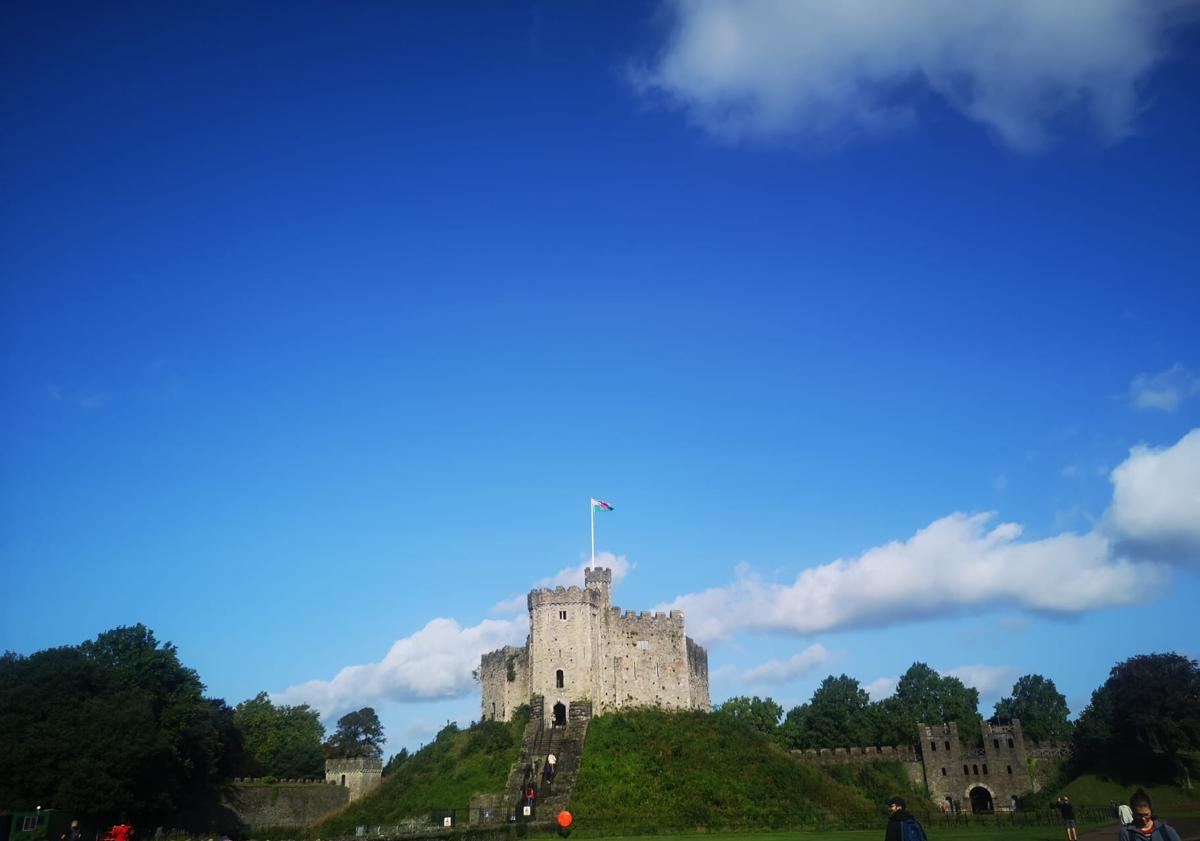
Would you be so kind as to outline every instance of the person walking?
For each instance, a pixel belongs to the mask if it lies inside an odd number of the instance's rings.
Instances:
[[[1165,822],[1154,817],[1150,797],[1142,789],[1138,789],[1131,798],[1129,804],[1132,814],[1132,823],[1121,826],[1118,832],[1118,841],[1180,841],[1180,837],[1175,829]]]
[[[901,797],[893,797],[886,802],[889,812],[889,818],[885,833],[885,841],[926,841],[926,837],[922,826],[907,809],[905,799]]]

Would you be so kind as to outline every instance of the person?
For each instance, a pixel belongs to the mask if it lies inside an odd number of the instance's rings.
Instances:
[[[926,841],[925,833],[919,822],[907,811],[905,798],[900,797],[893,797],[886,802],[889,812],[889,819],[885,833],[885,841]]]
[[[1065,826],[1068,841],[1077,841],[1077,825],[1074,807],[1069,801],[1068,797],[1064,796],[1059,798],[1058,805],[1059,811]]]
[[[1142,789],[1138,789],[1131,798],[1129,804],[1132,814],[1132,823],[1121,826],[1118,833],[1118,841],[1180,841],[1180,837],[1174,828],[1165,822],[1154,817],[1150,798]]]
[[[553,779],[555,774],[555,764],[548,759],[544,764],[543,773],[544,784],[548,791],[552,790]],[[554,758],[552,754],[550,758]]]

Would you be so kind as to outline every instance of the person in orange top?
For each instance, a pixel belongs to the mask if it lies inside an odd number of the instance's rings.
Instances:
[[[1174,828],[1164,821],[1155,819],[1150,798],[1142,789],[1138,789],[1131,798],[1129,804],[1133,813],[1133,820],[1131,824],[1121,826],[1119,830],[1118,841],[1180,841],[1180,837]]]

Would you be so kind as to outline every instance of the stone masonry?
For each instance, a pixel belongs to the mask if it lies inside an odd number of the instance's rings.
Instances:
[[[381,759],[361,758],[349,758],[345,759],[327,759],[325,765],[327,782],[343,786],[349,789],[349,801],[353,802],[380,785],[383,764]]]
[[[585,587],[534,589],[527,597],[531,628],[524,647],[506,647],[486,654],[481,658],[482,718],[509,721],[515,708],[540,694],[544,699],[544,722],[566,726],[573,703],[588,701],[596,714],[628,707],[655,706],[672,709],[710,709],[706,650],[684,635],[684,615],[678,610],[667,614],[625,612],[611,604],[611,569],[597,568],[585,570]]]
[[[1015,798],[1040,788],[1049,762],[1066,756],[1070,748],[1060,743],[1039,744],[1023,737],[1019,719],[1007,724],[992,724],[983,720],[981,744],[965,745],[960,741],[956,722],[940,725],[918,724],[915,746],[835,748],[794,752],[816,765],[838,765],[871,762],[901,762],[913,783],[928,790],[933,805],[967,811],[1013,811],[1016,807]]]

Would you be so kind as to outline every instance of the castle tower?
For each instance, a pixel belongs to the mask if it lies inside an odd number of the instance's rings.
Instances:
[[[607,610],[612,605],[611,598],[612,576],[611,568],[587,568],[584,573],[585,583],[585,589],[596,591],[600,594],[600,605],[603,610]]]

